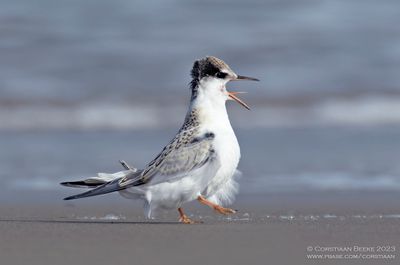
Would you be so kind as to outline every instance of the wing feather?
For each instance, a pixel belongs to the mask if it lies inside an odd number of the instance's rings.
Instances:
[[[214,157],[214,152],[212,143],[215,136],[213,133],[207,133],[199,137],[193,137],[186,131],[181,131],[162,151],[143,171],[139,178],[125,178],[121,179],[120,184],[122,186],[130,186],[134,182],[138,185],[146,183],[150,181],[155,184],[155,183],[167,181],[171,182],[181,178],[187,175],[187,173],[201,167]]]

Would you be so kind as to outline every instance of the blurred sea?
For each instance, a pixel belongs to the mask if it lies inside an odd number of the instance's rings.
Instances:
[[[7,190],[43,189],[58,189],[57,181],[97,172],[120,170],[117,159],[124,159],[140,167],[145,165],[173,135],[183,119],[189,96],[189,72],[194,60],[209,54],[223,58],[237,73],[257,77],[262,82],[229,84],[229,89],[249,92],[242,97],[253,108],[250,113],[228,102],[233,125],[237,130],[243,153],[240,169],[244,172],[243,193],[316,189],[387,190],[400,190],[400,44],[400,2],[395,0],[338,0],[194,1],[70,0],[48,0],[26,1],[0,0],[0,178]]]
[[[242,158],[239,167],[243,174],[240,180],[240,195],[274,194],[275,193],[329,191],[335,192],[392,191],[400,191],[400,127],[386,128],[301,128],[241,129],[236,131],[241,146]],[[164,130],[147,130],[119,132],[11,132],[0,133],[0,144],[2,148],[0,155],[0,177],[3,191],[0,195],[1,201],[18,200],[33,191],[38,193],[32,199],[43,196],[43,192],[57,191],[59,199],[78,191],[61,187],[58,183],[62,181],[79,179],[83,176],[92,176],[97,172],[115,172],[123,169],[117,160],[123,159],[135,167],[144,167],[176,133],[174,128]],[[18,198],[12,197],[18,193]]]

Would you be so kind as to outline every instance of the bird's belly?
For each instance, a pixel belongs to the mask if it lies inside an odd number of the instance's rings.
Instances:
[[[215,142],[216,148],[216,153],[218,154],[218,158],[220,162],[220,167],[213,178],[211,179],[206,188],[202,193],[202,194],[206,196],[210,196],[220,189],[224,184],[232,178],[235,172],[239,162],[240,158],[240,147],[238,143],[237,139],[233,131],[225,134],[220,135],[221,137]]]
[[[201,187],[197,181],[190,177],[185,177],[180,180],[172,182],[166,182],[157,184],[149,187],[148,192],[148,199],[149,203],[154,207],[151,208],[162,208],[167,209],[180,207],[182,203],[196,199],[197,196]]]
[[[168,209],[180,207],[183,203],[195,200],[208,183],[211,177],[215,176],[216,171],[214,162],[210,162],[208,165],[192,172],[186,176],[178,180],[169,182],[163,182],[156,184],[148,186],[146,192],[146,198],[149,203],[153,209],[160,208]]]

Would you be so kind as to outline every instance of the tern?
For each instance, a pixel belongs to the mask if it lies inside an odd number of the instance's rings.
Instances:
[[[121,196],[130,199],[143,199],[146,217],[151,218],[155,210],[162,209],[177,209],[180,216],[179,221],[185,224],[191,224],[196,223],[185,214],[182,208],[184,203],[196,200],[223,215],[233,214],[237,211],[222,206],[233,202],[234,198],[238,191],[238,184],[236,178],[238,174],[237,168],[240,158],[240,149],[238,141],[233,130],[227,113],[226,100],[234,100],[245,108],[250,109],[248,105],[238,97],[239,92],[227,91],[226,84],[230,81],[248,80],[259,81],[258,79],[237,74],[222,60],[212,56],[208,56],[194,62],[191,72],[192,79],[190,83],[191,95],[189,107],[182,126],[176,135],[148,165],[142,169],[132,168],[123,161],[121,162],[126,170],[110,174],[106,173],[98,173],[97,176],[78,181],[63,182],[62,185],[72,187],[88,187],[93,189],[86,192],[65,198],[64,200],[70,200],[99,195],[118,191]]]

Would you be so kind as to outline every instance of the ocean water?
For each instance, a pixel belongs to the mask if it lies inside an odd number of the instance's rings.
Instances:
[[[395,0],[346,0],[328,1],[306,0],[194,1],[167,1],[155,0],[143,2],[127,0],[92,0],[88,1],[62,0],[56,2],[49,0],[25,1],[0,0],[0,130],[59,129],[126,129],[161,128],[179,120],[189,97],[189,72],[194,60],[209,54],[223,58],[240,74],[259,77],[260,83],[243,82],[229,85],[230,89],[250,92],[243,96],[256,112],[243,127],[268,127],[337,124],[400,124],[400,27],[400,2]],[[260,121],[259,116],[268,118]]]
[[[240,182],[242,195],[270,194],[278,192],[365,191],[400,191],[400,127],[380,128],[332,128],[258,129],[236,130],[242,151],[242,157],[239,167],[243,174]],[[62,181],[79,179],[83,176],[92,176],[97,172],[112,172],[123,170],[118,160],[123,159],[133,166],[141,168],[156,155],[175,133],[173,129],[166,130],[149,130],[125,132],[60,132],[0,133],[0,143],[2,150],[0,157],[0,178],[3,190],[19,194],[30,191],[41,193],[58,191],[61,196],[73,191],[62,187],[57,184]]]
[[[345,0],[325,1],[313,0],[187,1],[75,0],[48,0],[26,1],[0,0],[0,179],[3,191],[0,196],[28,191],[63,193],[57,182],[92,175],[97,172],[113,172],[121,169],[118,158],[142,168],[168,142],[182,122],[190,94],[188,87],[190,69],[195,59],[208,55],[214,55],[227,61],[237,73],[257,77],[262,82],[246,82],[229,84],[228,89],[249,92],[241,96],[253,109],[249,112],[229,101],[228,109],[242,148],[241,172],[241,194],[299,191],[363,191],[367,190],[400,191],[400,31],[400,0]]]

